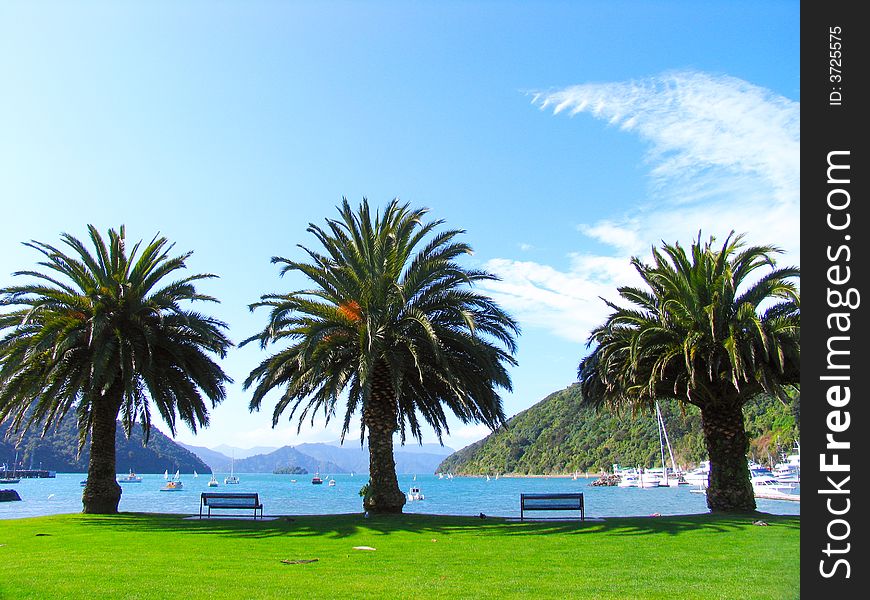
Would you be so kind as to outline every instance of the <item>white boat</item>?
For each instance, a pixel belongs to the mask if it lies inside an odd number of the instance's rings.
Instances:
[[[231,465],[231,474],[224,478],[224,483],[228,485],[236,485],[240,483],[240,481],[238,477],[234,475],[234,453],[233,455]]]
[[[169,480],[169,477],[168,470],[165,470],[164,475],[164,480]]]
[[[628,469],[617,473],[620,478],[618,485],[618,487],[639,487],[639,474],[632,469]]]
[[[196,470],[193,471],[193,476],[194,478],[198,478],[198,474]]]
[[[778,481],[774,476],[772,472],[767,469],[757,467],[750,469],[752,487],[755,492],[773,491],[780,492],[785,492],[793,490],[796,486],[792,483]]]
[[[660,447],[662,458],[662,469],[660,486],[671,487],[676,487],[680,485],[685,485],[688,483],[683,477],[675,462],[673,451],[669,441],[663,417],[658,402],[655,403],[660,441]],[[671,464],[671,472],[665,465],[665,459],[664,450],[666,446]]]
[[[336,481],[334,479],[330,479],[328,485],[329,486],[334,486],[336,485]]]
[[[697,485],[701,487],[706,488],[708,484],[710,469],[710,461],[702,461],[699,467],[683,474],[683,478],[688,484]]]
[[[0,483],[5,484],[13,484],[20,483],[20,478],[16,474],[16,465],[18,461],[18,455],[16,452],[15,461],[13,465],[11,476],[9,473],[8,467],[4,462],[3,467],[3,476],[0,480]]]
[[[800,445],[796,441],[795,446],[795,453],[787,455],[785,461],[776,464],[773,469],[773,475],[779,481],[785,483],[800,483]]]
[[[183,483],[179,480],[174,479],[167,482],[164,487],[160,488],[160,491],[183,491]]]
[[[131,469],[128,475],[121,477],[117,479],[119,483],[142,483],[142,477],[135,474]]]
[[[424,500],[424,496],[421,492],[419,487],[414,486],[409,489],[407,496],[408,501]]]
[[[177,471],[173,479],[169,480],[159,491],[183,491],[183,484],[180,478],[180,473],[181,472]]]
[[[643,488],[656,488],[662,486],[662,477],[655,473],[642,470],[638,476],[638,487]]]
[[[208,487],[218,487],[219,483],[217,479],[215,477],[213,473],[212,474],[211,478],[208,483]]]

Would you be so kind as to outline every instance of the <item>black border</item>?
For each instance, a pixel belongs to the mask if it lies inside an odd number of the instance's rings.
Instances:
[[[801,590],[803,597],[847,599],[867,596],[866,527],[867,511],[865,473],[866,444],[861,443],[868,435],[866,387],[870,372],[862,361],[868,339],[866,317],[870,295],[866,287],[868,225],[862,205],[866,202],[866,149],[861,134],[867,119],[862,113],[870,111],[864,86],[866,41],[870,28],[858,15],[859,2],[819,2],[801,4],[801,264],[802,274],[801,389],[802,395],[801,428],[802,458],[801,489]],[[832,486],[826,480],[830,474],[840,483],[843,474],[821,472],[820,454],[832,452],[825,449],[828,413],[832,410],[826,395],[832,383],[819,378],[832,372],[827,368],[828,340],[831,335],[848,335],[848,368],[849,382],[851,401],[841,411],[849,411],[850,427],[835,438],[851,443],[850,449],[838,452],[840,463],[849,464],[851,480],[841,487],[850,489],[848,496],[821,493]],[[850,181],[848,185],[850,226],[838,231],[828,226],[828,194],[838,186],[827,182],[828,154],[833,151],[848,151]],[[855,288],[861,295],[861,304],[854,309],[835,309],[828,304],[828,290],[837,288],[828,280],[828,269],[838,264],[841,275],[850,266],[851,280],[838,289]],[[850,329],[847,334],[828,330],[828,315],[844,310],[850,312]],[[839,542],[828,539],[828,524],[838,517],[848,521],[849,537]],[[831,64],[831,28],[841,27],[841,65]],[[826,501],[833,497],[840,508],[849,497],[850,511],[841,517],[831,516]],[[838,566],[833,577],[823,577],[821,569],[831,570],[837,557],[846,559],[851,568],[847,579],[845,565]],[[850,544],[848,553],[826,556],[824,550],[830,541],[834,548]],[[850,261],[845,250],[836,261],[828,257],[844,244],[850,247]],[[837,537],[848,530],[840,522],[832,528]],[[837,81],[831,68],[840,66],[842,81]],[[833,91],[843,94],[839,106],[831,97]],[[843,210],[833,215],[842,220]]]

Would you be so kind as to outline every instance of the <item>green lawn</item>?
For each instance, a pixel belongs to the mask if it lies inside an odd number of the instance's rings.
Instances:
[[[115,516],[69,515],[0,521],[0,599],[233,598],[545,598],[790,599],[799,597],[799,517],[765,515],[724,517],[707,515],[608,519],[604,522],[520,523],[495,519],[418,515],[364,519],[361,515],[283,517],[276,521],[186,520],[177,515],[125,514]],[[354,546],[369,546],[376,550],[356,550]],[[751,524],[761,518],[770,526]],[[282,561],[311,561],[289,565]]]

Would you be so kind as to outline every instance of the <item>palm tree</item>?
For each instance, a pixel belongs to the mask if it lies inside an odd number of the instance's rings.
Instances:
[[[184,267],[190,253],[170,258],[171,247],[165,238],[155,237],[139,254],[140,242],[127,255],[124,228],[109,231],[108,245],[93,226],[87,227],[95,252],[93,256],[81,241],[66,233],[61,240],[72,252],[66,254],[53,246],[35,241],[24,244],[42,253],[44,271],[20,271],[13,275],[34,277],[37,282],[0,289],[0,306],[14,308],[0,315],[0,331],[5,332],[0,344],[0,422],[9,419],[12,431],[21,432],[36,424],[43,424],[43,434],[73,409],[78,422],[79,453],[91,437],[87,482],[83,494],[83,513],[116,514],[122,490],[116,481],[115,449],[116,427],[119,415],[127,437],[138,418],[148,441],[153,405],[174,436],[176,415],[193,430],[208,423],[207,397],[213,407],[225,398],[224,383],[231,381],[208,354],[224,357],[231,342],[224,336],[225,323],[182,308],[184,301],[217,301],[196,292],[194,282],[215,276],[202,273],[166,283],[166,277]]]
[[[744,428],[743,405],[763,392],[787,401],[786,389],[799,384],[800,356],[800,297],[793,279],[800,278],[799,268],[777,268],[773,256],[782,251],[772,246],[744,246],[741,235],[731,233],[719,250],[713,248],[714,238],[702,245],[700,235],[692,245],[689,257],[680,245],[664,245],[661,252],[653,248],[654,264],[646,264],[636,257],[631,262],[647,288],[619,287],[619,295],[633,307],[621,307],[606,301],[613,311],[604,324],[593,330],[588,342],[598,346],[580,363],[578,373],[585,401],[618,409],[627,406],[634,410],[652,407],[657,399],[672,398],[700,409],[705,442],[711,465],[707,495],[708,508],[717,511],[752,511],[756,508],[746,456],[750,446]]]
[[[313,287],[285,294],[266,294],[250,308],[268,307],[271,311],[267,327],[241,344],[258,340],[262,349],[281,341],[289,344],[254,368],[245,382],[245,390],[256,383],[249,409],[258,410],[268,391],[283,388],[273,411],[273,427],[288,407],[291,421],[299,410],[299,429],[306,417],[322,412],[328,423],[343,401],[342,442],[356,412],[361,413],[361,444],[368,434],[371,479],[364,495],[364,508],[376,513],[401,512],[406,497],[398,488],[393,451],[393,437],[397,431],[403,444],[408,432],[422,442],[421,423],[428,423],[439,437],[449,432],[445,406],[464,423],[481,422],[494,429],[504,422],[502,404],[496,388],[512,389],[506,366],[516,364],[512,357],[518,325],[489,298],[470,289],[475,282],[496,280],[493,274],[460,266],[454,259],[471,251],[469,246],[454,239],[463,231],[453,230],[432,233],[443,221],[422,222],[427,209],[414,210],[394,199],[381,214],[372,215],[365,198],[355,214],[344,198],[338,220],[326,219],[326,228],[310,224],[308,229],[323,247],[325,255],[302,247],[311,260],[309,264],[274,256],[271,262],[283,264],[281,275],[295,271],[309,279]]]

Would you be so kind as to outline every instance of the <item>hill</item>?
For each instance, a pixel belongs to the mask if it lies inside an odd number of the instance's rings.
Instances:
[[[7,439],[8,425],[0,425],[0,463],[6,462],[11,465],[18,453],[19,466],[27,468],[41,468],[58,472],[86,472],[89,456],[88,444],[77,458],[77,427],[74,416],[67,416],[57,427],[49,431],[45,437],[40,437],[39,430],[25,434],[22,440],[16,444],[17,436]],[[119,473],[124,473],[131,469],[138,473],[161,473],[167,470],[171,472],[179,470],[183,473],[208,472],[209,468],[201,459],[166,436],[153,425],[147,447],[143,445],[144,440],[141,430],[137,425],[127,440],[119,423],[116,435],[116,467]]]
[[[321,460],[328,460],[339,466],[342,470],[334,472],[369,472],[369,454],[367,446],[360,446],[358,441],[345,445],[340,446],[333,444],[315,443],[297,444],[296,449],[305,454]],[[394,446],[394,453],[397,474],[434,473],[438,466],[452,450],[436,444],[410,444],[405,446]]]
[[[575,384],[548,396],[538,403],[508,420],[506,428],[501,428],[487,437],[447,457],[438,467],[438,471],[469,475],[506,473],[523,475],[610,471],[613,464],[628,466],[653,466],[661,463],[658,430],[654,416],[646,412],[635,415],[619,415],[606,411],[597,412],[582,402],[579,386]],[[745,408],[753,456],[762,463],[777,458],[777,448],[790,449],[798,433],[795,416],[799,408],[799,395],[788,408],[773,398],[761,397]],[[688,407],[684,414],[676,402],[661,402],[661,407],[666,428],[678,465],[693,465],[706,458],[699,413],[694,407]]]
[[[232,460],[232,457],[215,450],[205,447],[179,443],[183,447],[199,457],[213,472],[224,471],[229,471]]]
[[[305,454],[290,446],[285,446],[267,454],[261,454],[235,461],[235,471],[241,473],[271,473],[277,469],[291,469],[295,468],[304,472],[338,473],[346,471],[339,466],[328,460],[322,460]],[[229,462],[226,462],[226,470],[229,470]]]

